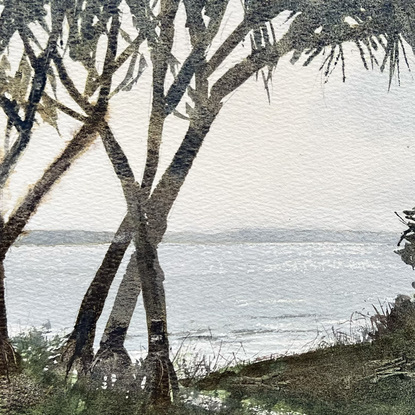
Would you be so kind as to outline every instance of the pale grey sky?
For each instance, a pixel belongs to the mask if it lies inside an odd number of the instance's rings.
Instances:
[[[326,85],[319,70],[322,57],[309,67],[289,64],[289,56],[280,62],[274,74],[270,105],[261,81],[250,80],[228,99],[209,133],[169,218],[169,231],[192,230],[213,231],[231,228],[257,227],[306,228],[400,231],[402,227],[394,213],[415,206],[414,117],[415,80],[403,66],[401,86],[394,82],[388,93],[388,73],[380,74],[378,69],[366,71],[360,63],[358,48],[351,46],[346,56],[346,84],[341,83],[341,69],[336,69]],[[126,210],[123,194],[98,139],[52,191],[30,222],[30,229],[63,229],[116,230]],[[110,121],[139,178],[144,156],[150,97],[148,70],[133,91],[114,97],[110,107]],[[52,128],[40,127],[3,196],[6,207],[10,209],[23,194],[28,182],[33,183],[48,162],[52,149],[57,153],[77,127],[62,117],[59,122],[63,138],[58,137]],[[162,151],[161,171],[167,165],[186,128],[186,122],[174,118],[167,126]]]

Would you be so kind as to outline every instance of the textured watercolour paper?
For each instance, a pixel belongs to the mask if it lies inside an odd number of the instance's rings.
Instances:
[[[18,0],[0,2],[0,283],[0,412],[10,414],[139,414],[154,413],[203,414],[414,414],[414,307],[415,227],[413,164],[414,31],[415,7],[399,0],[324,1],[238,0]]]

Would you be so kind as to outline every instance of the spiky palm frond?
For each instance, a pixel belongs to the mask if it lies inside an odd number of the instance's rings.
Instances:
[[[319,69],[320,71],[324,71],[325,83],[327,83],[331,75],[336,68],[340,60],[342,69],[343,83],[346,79],[345,70],[345,64],[344,53],[342,45],[339,45],[334,45],[327,49],[331,49]],[[304,65],[306,66],[306,62]]]
[[[402,241],[406,240],[404,248],[395,251],[395,253],[399,255],[404,263],[411,265],[414,270],[415,268],[415,207],[411,210],[407,210],[403,211],[405,218],[403,218],[396,212],[395,212],[401,221],[407,228],[402,234],[397,244],[399,246],[401,245]]]
[[[302,10],[297,30],[303,28],[302,39],[297,44],[291,62],[295,63],[303,55],[308,56],[302,65],[308,66],[318,55],[327,54],[320,68],[324,73],[326,81],[339,61],[345,62],[344,53],[340,52],[342,45],[346,42],[352,42],[356,45],[363,65],[367,69],[379,66],[381,71],[389,68],[389,89],[394,78],[396,75],[400,84],[400,69],[403,60],[409,70],[409,63],[404,41],[415,46],[415,33],[412,29],[415,25],[415,8],[402,0],[359,0],[342,1],[334,0],[329,2],[310,4]],[[344,65],[342,65],[343,79],[345,79]]]

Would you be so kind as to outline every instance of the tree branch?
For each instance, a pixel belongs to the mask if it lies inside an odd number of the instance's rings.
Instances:
[[[52,56],[58,71],[59,78],[71,97],[77,104],[81,108],[89,115],[93,109],[93,106],[89,102],[79,91],[76,87],[69,75],[64,65],[62,58],[56,53]]]
[[[6,155],[0,166],[0,187],[3,187],[16,163],[28,145],[31,138],[31,132],[37,108],[45,88],[46,84],[47,72],[50,65],[51,56],[55,51],[60,33],[64,17],[63,13],[58,13],[57,18],[53,24],[52,31],[48,39],[47,46],[38,59],[35,55],[27,39],[23,33],[22,38],[26,52],[30,58],[35,72],[32,82],[32,84],[25,113],[25,118],[22,122],[16,111],[9,105],[3,105],[9,103],[6,97],[1,97],[1,104],[5,110],[9,111],[10,115],[8,115],[13,122],[19,132],[19,136],[13,145],[11,149]],[[52,6],[53,9],[57,7],[55,3]],[[25,32],[22,29],[21,33]]]
[[[226,39],[220,46],[213,55],[207,63],[206,72],[206,76],[209,77],[230,54],[235,48],[247,35],[252,28],[248,26],[245,18]]]
[[[195,46],[192,51],[183,64],[177,76],[168,91],[166,98],[166,107],[165,112],[166,116],[172,113],[176,108],[187,89],[194,74],[197,67],[203,62],[207,44],[200,44]]]
[[[38,65],[38,58],[30,44],[30,41],[26,33],[27,29],[24,25],[21,25],[18,30],[24,46],[25,52],[31,62],[32,68],[36,68]]]
[[[205,107],[203,113],[198,113],[191,122],[184,138],[172,161],[152,193],[150,199],[145,206],[145,211],[147,215],[149,230],[148,232],[151,242],[156,246],[160,243],[167,227],[167,217],[173,205],[199,151],[204,139],[219,111],[221,106],[212,104],[210,107]]]
[[[115,61],[111,69],[114,73],[130,58],[132,54],[138,50],[140,45],[144,42],[145,38],[144,33],[140,32],[130,45],[121,53]],[[91,86],[90,87],[93,95],[99,86],[102,82],[102,75],[91,82]]]
[[[185,4],[187,16],[187,24],[191,36],[192,50],[182,65],[173,83],[170,87],[166,96],[166,115],[172,114],[186,91],[197,68],[201,68],[202,63],[205,67],[205,57],[207,49],[212,42],[218,31],[225,12],[228,0],[224,0],[214,4],[218,5],[214,9],[209,11],[212,15],[207,27],[205,27],[202,15],[202,6],[197,11],[194,1],[186,1]],[[208,68],[204,67],[203,70],[207,79],[209,75]],[[227,51],[229,55],[232,49]]]
[[[88,117],[70,108],[56,100],[44,92],[44,96],[47,96],[50,101],[61,111],[71,117],[79,121],[84,123],[87,121]]]
[[[315,33],[315,29],[321,25],[321,20],[324,20],[321,11],[314,8],[308,13],[304,13],[298,16],[290,26],[286,34],[275,44],[255,50],[241,62],[232,67],[220,78],[216,82],[211,89],[211,99],[216,102],[221,102],[222,99],[235,90],[254,74],[267,65],[275,65],[281,57],[295,50],[301,52],[306,49],[311,50],[315,48],[322,48],[335,44],[341,44],[348,41],[367,38],[370,33],[368,27],[361,25],[352,28],[345,23],[336,27],[335,33],[327,32]],[[302,34],[300,37],[298,33]]]
[[[113,15],[110,30],[108,36],[108,44],[105,58],[104,63],[103,71],[101,77],[101,86],[99,96],[97,102],[97,106],[104,105],[108,105],[108,101],[110,94],[112,79],[115,70],[114,68],[117,51],[118,43],[118,37],[120,26],[120,21],[118,13],[118,9]]]
[[[163,127],[166,115],[165,112],[165,104],[164,85],[168,68],[168,64],[173,44],[174,36],[174,20],[177,13],[179,2],[178,0],[161,0],[161,8],[159,18],[161,31],[159,40],[155,45],[152,51],[151,56],[153,67],[153,92],[152,107],[149,124],[147,146],[147,157],[142,182],[142,187],[144,191],[144,198],[148,197],[157,171],[159,159],[159,151],[161,143]]]
[[[94,140],[96,135],[95,132],[96,127],[91,121],[84,125],[67,146],[62,153],[49,167],[38,182],[29,191],[20,206],[13,212],[4,226],[3,231],[0,237],[0,260],[4,259],[7,252],[10,247],[21,233],[30,218],[34,214],[42,199],[50,190],[56,182],[70,167],[76,158],[78,158]]]
[[[3,53],[4,49],[8,46],[11,38],[16,30],[16,24],[12,16],[13,14],[12,10],[14,5],[10,2],[5,4],[0,17],[0,53]]]
[[[19,115],[15,103],[3,95],[1,96],[0,97],[0,105],[8,118],[9,118],[18,132],[21,132],[23,129],[23,121]]]
[[[118,11],[116,8],[113,13],[103,74],[103,85],[93,112],[80,130],[66,147],[62,153],[49,167],[38,181],[28,193],[18,208],[13,212],[8,221],[3,227],[3,231],[0,236],[0,260],[4,259],[7,251],[20,234],[30,218],[36,210],[42,199],[50,190],[56,182],[69,168],[75,159],[81,155],[95,139],[96,133],[106,113],[108,104],[108,100],[111,84],[112,74],[110,69],[116,54],[119,23]]]
[[[102,123],[99,130],[105,149],[110,160],[112,164],[114,171],[121,183],[122,186],[125,181],[131,181],[135,182],[134,174],[131,168],[127,157],[119,144],[115,138],[108,124],[106,123]]]

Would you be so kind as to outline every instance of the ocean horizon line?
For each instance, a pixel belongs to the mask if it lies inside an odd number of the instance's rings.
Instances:
[[[400,236],[399,232],[377,231],[371,231],[311,229],[258,228],[246,228],[215,232],[207,232],[175,231],[167,232],[162,243],[224,244],[241,243],[317,243],[323,242],[354,243],[389,243],[397,245]],[[114,232],[106,231],[64,230],[29,230],[16,241],[15,246],[26,245],[73,245],[96,244],[108,244],[113,240]],[[129,238],[130,234],[125,234],[124,238]]]

